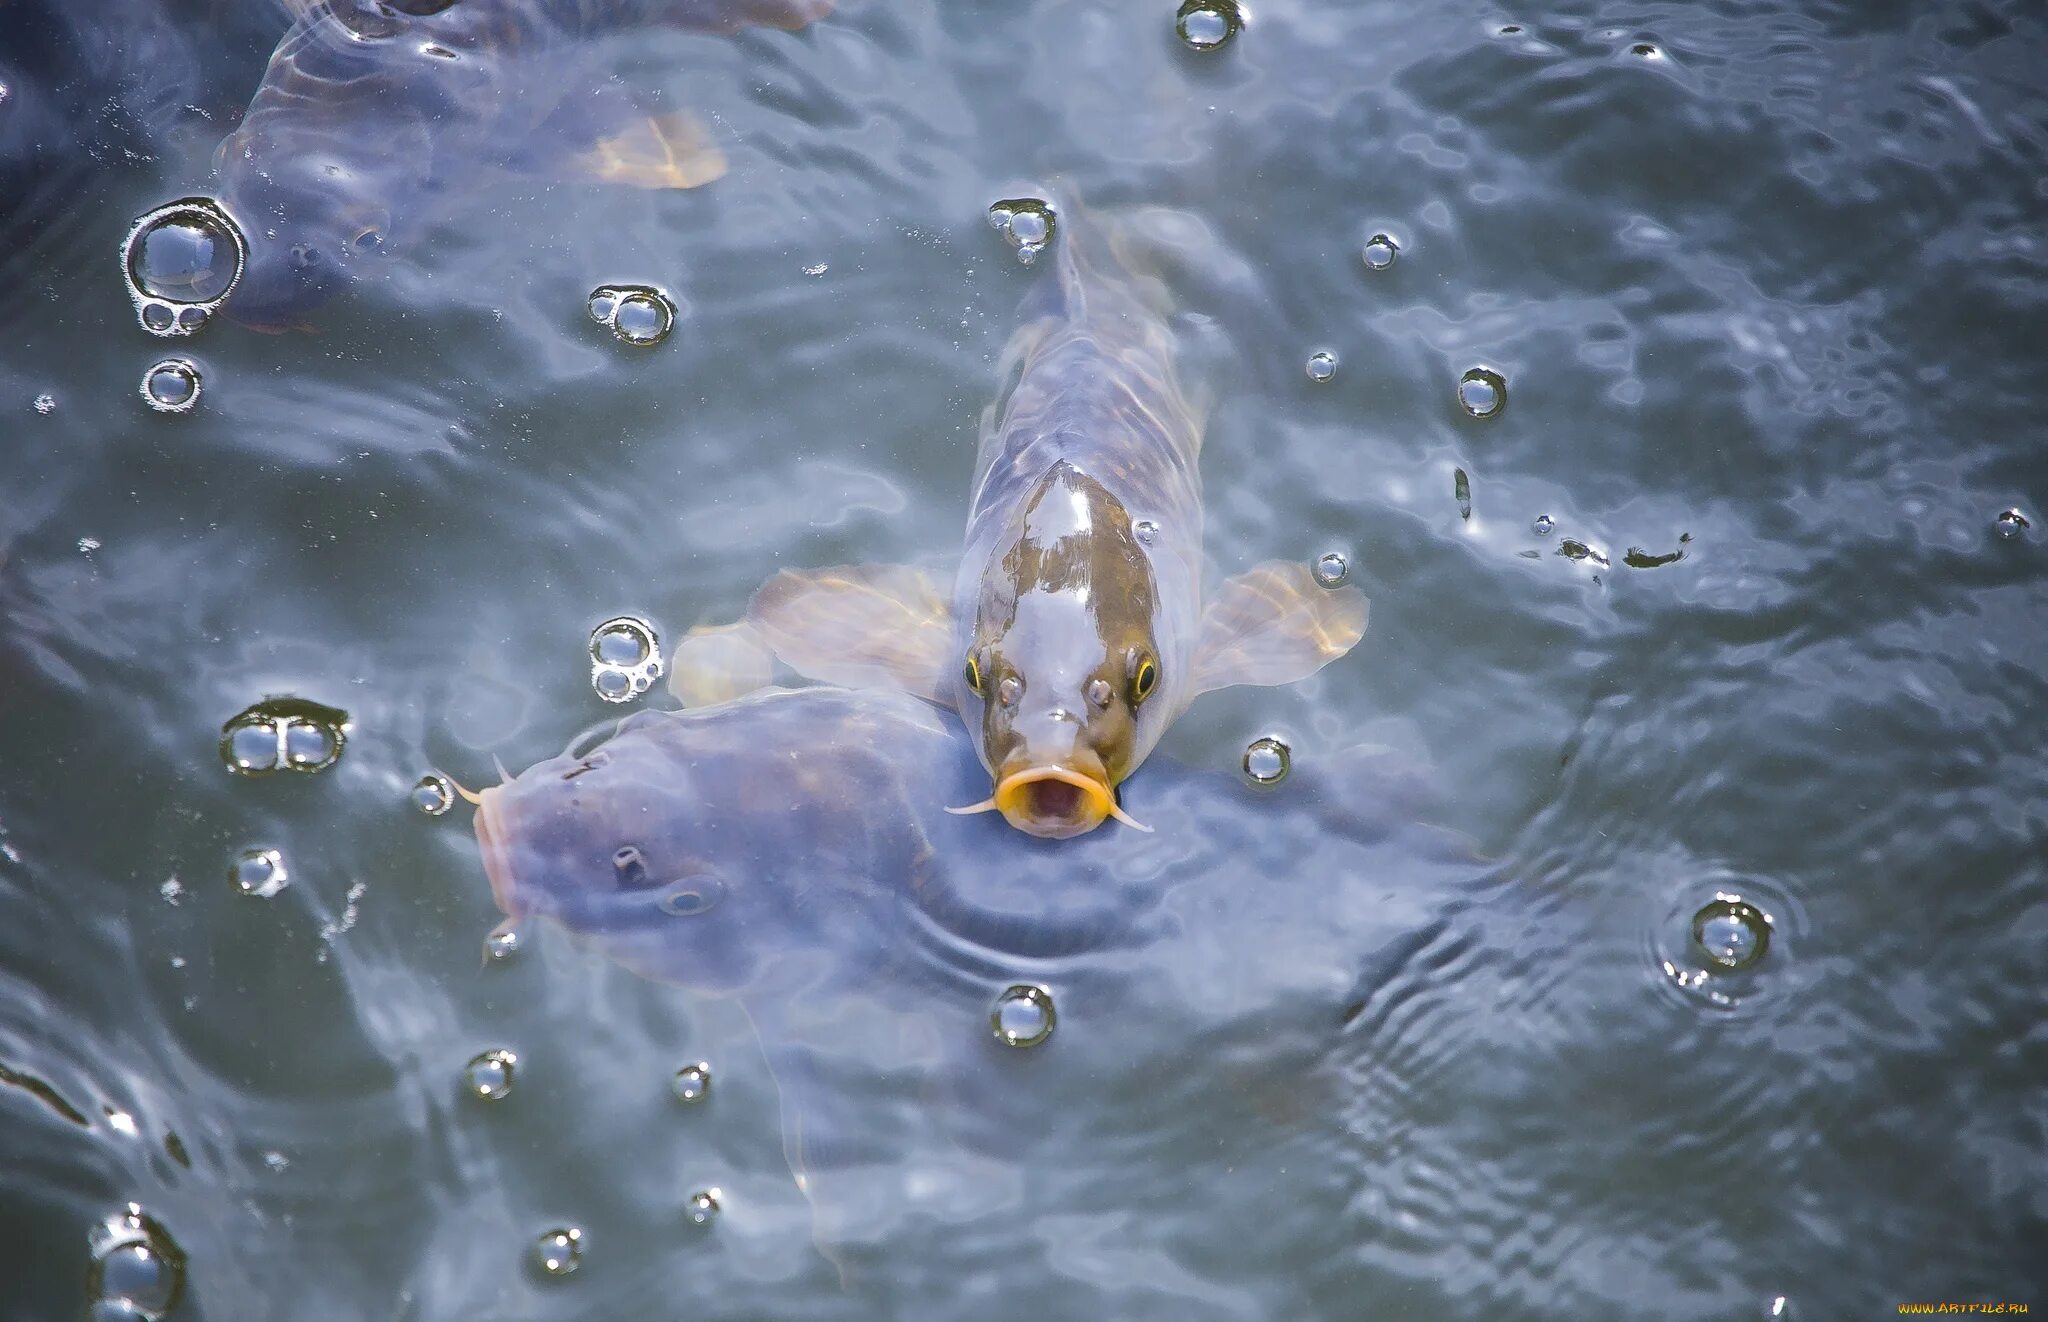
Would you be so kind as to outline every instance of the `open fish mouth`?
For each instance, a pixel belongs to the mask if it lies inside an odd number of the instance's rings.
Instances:
[[[1039,766],[1012,773],[998,782],[992,804],[1015,828],[1043,838],[1062,839],[1084,834],[1112,815],[1128,822],[1117,806],[1112,791],[1103,781],[1060,766]]]

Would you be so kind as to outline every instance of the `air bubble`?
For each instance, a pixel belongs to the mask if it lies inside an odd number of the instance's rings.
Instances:
[[[483,1052],[472,1058],[464,1068],[464,1081],[466,1089],[477,1098],[487,1101],[503,1100],[512,1089],[517,1063],[516,1053],[508,1049],[494,1048]]]
[[[1133,524],[1133,532],[1139,542],[1146,545],[1154,545],[1159,537],[1159,525],[1153,520],[1139,520]]]
[[[92,1230],[89,1237],[92,1258],[88,1291],[94,1306],[108,1305],[103,1317],[133,1316],[154,1321],[176,1308],[184,1288],[186,1256],[162,1225],[134,1202]]]
[[[580,1266],[582,1258],[582,1233],[579,1227],[563,1227],[544,1232],[535,1240],[531,1251],[532,1261],[541,1272],[550,1277],[562,1277],[571,1274]]]
[[[193,197],[166,204],[136,220],[124,241],[123,264],[139,320],[145,329],[157,335],[189,335],[198,330],[234,289],[246,265],[246,243],[232,219],[210,198]]]
[[[642,347],[660,344],[671,332],[678,314],[676,302],[666,293],[651,286],[621,285],[598,287],[589,296],[587,307],[592,319],[605,326],[622,342]]]
[[[2009,540],[2020,538],[2031,527],[2030,522],[2018,508],[2008,508],[1997,515],[1994,521],[1994,529],[1999,537]]]
[[[1281,740],[1270,736],[1257,739],[1248,746],[1242,758],[1242,768],[1246,777],[1255,784],[1269,786],[1277,784],[1287,777],[1291,768],[1291,749]]]
[[[714,1221],[721,1211],[721,1191],[716,1188],[709,1188],[691,1194],[685,1205],[685,1215],[696,1225],[707,1225]]]
[[[672,1079],[672,1090],[679,1100],[689,1103],[705,1101],[710,1091],[712,1080],[711,1069],[708,1063],[700,1061],[686,1065],[678,1069]]]
[[[1382,271],[1392,266],[1396,260],[1399,252],[1399,245],[1393,238],[1380,232],[1367,240],[1362,249],[1362,260],[1369,270]]]
[[[484,947],[486,958],[492,961],[501,961],[511,959],[521,948],[523,938],[517,928],[506,926],[494,930],[485,938]]]
[[[650,622],[637,617],[619,616],[601,623],[591,634],[589,649],[592,665],[592,685],[599,697],[608,702],[624,702],[647,692],[664,671],[658,633]]]
[[[257,898],[271,898],[289,885],[289,874],[281,852],[273,848],[250,848],[238,855],[229,869],[230,879],[240,893]]]
[[[54,396],[48,393],[37,394],[33,401],[33,408],[39,415],[48,416],[57,408],[57,402]]]
[[[1053,241],[1057,231],[1057,215],[1055,209],[1043,199],[1026,197],[1000,200],[989,206],[988,215],[990,226],[1000,232],[1015,252],[1019,262],[1027,266],[1033,264],[1042,251]]]
[[[1332,551],[1320,556],[1313,566],[1312,573],[1318,584],[1326,588],[1333,588],[1343,585],[1348,579],[1349,568],[1347,559],[1342,553]]]
[[[1765,955],[1770,943],[1771,925],[1768,915],[1752,904],[1735,895],[1717,894],[1715,899],[1696,912],[1692,919],[1691,930],[1694,949],[1718,971],[1735,971],[1752,967]]]
[[[1463,468],[1456,468],[1454,472],[1454,497],[1462,520],[1470,521],[1472,510],[1472,503],[1469,476]]]
[[[415,783],[409,795],[413,804],[420,812],[430,816],[440,816],[449,811],[455,799],[453,784],[447,778],[438,774],[428,774]]]
[[[1507,396],[1507,383],[1501,374],[1488,368],[1476,367],[1466,371],[1460,378],[1457,388],[1458,402],[1465,412],[1476,419],[1488,419],[1498,416],[1504,408]]]
[[[1555,526],[1555,520],[1547,514],[1542,514],[1533,519],[1532,528],[1538,536],[1548,536],[1553,530]]]
[[[308,773],[324,770],[337,762],[346,743],[349,720],[347,712],[293,696],[268,698],[236,714],[224,724],[218,747],[221,758],[232,773],[258,777],[281,770]]]
[[[197,404],[202,388],[201,376],[197,367],[187,360],[172,358],[153,364],[143,375],[139,388],[142,398],[153,410],[166,413],[183,413],[189,411]]]
[[[1185,0],[1177,12],[1176,29],[1183,42],[1193,50],[1208,51],[1222,47],[1235,37],[1244,25],[1243,13],[1234,0]]]
[[[1328,351],[1317,351],[1308,358],[1306,365],[1306,372],[1310,380],[1319,383],[1329,382],[1334,376],[1337,365],[1336,355]]]
[[[1008,1046],[1021,1048],[1035,1047],[1049,1038],[1057,1022],[1053,999],[1049,989],[1039,985],[1019,984],[1008,988],[996,999],[990,1014],[991,1027],[996,1039]]]

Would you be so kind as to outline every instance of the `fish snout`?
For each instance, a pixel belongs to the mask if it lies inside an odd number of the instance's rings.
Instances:
[[[1064,839],[1090,832],[1115,811],[1114,792],[1100,758],[1084,746],[1076,746],[1070,738],[1064,748],[1048,749],[1028,743],[1002,765],[994,795],[994,805],[1015,828],[1043,838]]]

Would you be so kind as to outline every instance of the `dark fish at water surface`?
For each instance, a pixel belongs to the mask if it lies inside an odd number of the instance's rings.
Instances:
[[[1105,1178],[1154,1189],[1164,1177],[1194,1196],[1222,1173],[1174,1146],[1185,1104],[1166,1090],[1151,1109],[1130,1099],[1147,1078],[1206,1079],[1186,1062],[1203,1053],[1297,1059],[1310,1071],[1356,1006],[1490,881],[1466,840],[1422,823],[1431,801],[1424,781],[1381,752],[1335,755],[1271,791],[1166,764],[1146,775],[1132,796],[1159,831],[1115,833],[1080,853],[942,808],[983,777],[966,732],[938,708],[897,691],[815,688],[769,690],[699,710],[641,713],[482,794],[475,827],[495,900],[514,928],[547,918],[642,975],[739,1002],[754,1025],[779,1090],[785,1151],[826,1253],[886,1234],[895,1215],[977,1216],[1015,1210],[1035,1164],[1102,1161]],[[997,1039],[990,1009],[1013,986],[1042,988],[1058,1028],[1026,1051]],[[1283,1073],[1271,1104],[1307,1127],[1334,1122]],[[1134,1127],[1105,1152],[1076,1148],[1108,1114]]]
[[[228,305],[232,316],[258,328],[289,328],[422,225],[436,200],[451,195],[488,168],[539,168],[647,188],[690,188],[720,177],[726,162],[700,125],[680,114],[652,114],[574,59],[580,43],[614,32],[657,25],[725,34],[753,24],[795,30],[829,13],[832,0],[322,0],[300,1],[298,18],[278,46],[240,126],[223,141],[215,158],[221,198],[249,244],[248,265]]]
[[[1202,413],[1182,389],[1164,286],[1125,260],[1125,229],[1064,210],[1048,309],[1014,333],[1002,365],[1011,386],[985,413],[962,560],[950,596],[922,570],[889,565],[784,572],[762,585],[747,620],[778,657],[805,676],[851,686],[888,684],[956,708],[969,727],[995,788],[969,811],[992,809],[1031,834],[1058,839],[1088,832],[1110,816],[1138,825],[1118,804],[1115,792],[1196,695],[1236,684],[1278,685],[1304,678],[1354,647],[1366,629],[1367,599],[1354,587],[1320,587],[1304,563],[1271,561],[1203,592]],[[686,643],[678,674],[693,664]]]

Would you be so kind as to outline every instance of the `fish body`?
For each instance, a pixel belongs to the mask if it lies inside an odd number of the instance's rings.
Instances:
[[[1181,385],[1164,287],[1125,258],[1127,228],[1068,209],[1061,223],[1048,306],[1027,317],[1004,353],[1008,387],[984,417],[962,559],[950,594],[915,569],[880,565],[782,572],[754,594],[747,621],[769,650],[798,672],[833,684],[895,686],[955,708],[971,731],[994,792],[967,811],[993,809],[1028,834],[1060,839],[1086,833],[1111,816],[1138,825],[1117,803],[1117,787],[1147,758],[1167,727],[1200,692],[1240,683],[1281,684],[1305,677],[1354,647],[1366,628],[1367,602],[1354,586],[1319,587],[1301,562],[1269,562],[1204,593],[1201,479],[1202,413]],[[686,644],[674,669],[679,677],[710,666]]]
[[[475,825],[494,894],[510,924],[554,923],[637,972],[701,993],[737,999],[754,1025],[780,1093],[783,1146],[828,1256],[912,1213],[960,1220],[1016,1212],[1029,1197],[1034,1165],[1100,1167],[1105,1188],[1204,1187],[1222,1174],[1194,1169],[1179,1137],[1188,1098],[1144,1079],[1206,1080],[1189,1061],[1315,1059],[1350,1012],[1436,931],[1485,872],[1464,840],[1423,825],[1431,799],[1421,781],[1383,756],[1355,754],[1303,769],[1274,791],[1166,764],[1148,773],[1132,798],[1159,831],[1115,833],[1080,854],[1009,829],[990,816],[953,816],[942,805],[985,776],[966,730],[928,703],[896,691],[768,690],[697,711],[638,713],[593,748],[587,741],[483,794]],[[1007,988],[1041,987],[1057,1013],[1047,1040],[1024,1050],[998,1041],[990,1015]]]
[[[236,318],[267,329],[289,327],[420,227],[436,200],[451,196],[489,167],[568,165],[588,176],[654,187],[690,187],[717,177],[724,163],[707,137],[679,117],[650,116],[630,104],[609,81],[577,67],[577,47],[594,37],[656,23],[724,33],[754,22],[796,28],[827,11],[827,0],[321,0],[304,8],[278,46],[239,127],[224,139],[215,157],[221,199],[240,224],[249,247],[247,266],[229,305]]]

